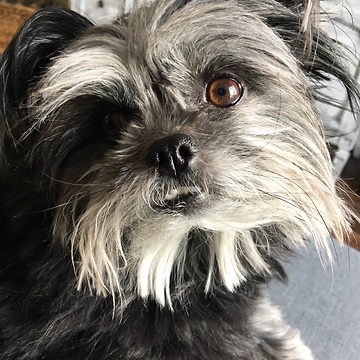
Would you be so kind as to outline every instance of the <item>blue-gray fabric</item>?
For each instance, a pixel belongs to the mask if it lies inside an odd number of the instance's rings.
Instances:
[[[360,252],[345,246],[340,248],[336,246],[336,263],[332,270],[327,266],[323,267],[316,250],[312,248],[291,259],[285,266],[290,281],[287,285],[274,281],[270,286],[270,291],[274,304],[279,305],[287,321],[292,325],[300,329],[303,340],[312,350],[317,360],[360,360]]]

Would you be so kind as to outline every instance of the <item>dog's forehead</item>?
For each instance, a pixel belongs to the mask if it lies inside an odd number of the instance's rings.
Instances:
[[[83,66],[87,61],[92,68],[96,57],[97,68],[110,69],[116,67],[123,80],[136,80],[133,86],[153,80],[175,83],[179,80],[185,82],[198,74],[202,74],[209,68],[214,71],[220,71],[240,64],[246,74],[251,69],[264,71],[269,58],[274,59],[275,55],[292,66],[288,50],[284,44],[256,13],[251,13],[238,3],[234,1],[214,3],[192,1],[184,6],[168,6],[169,2],[158,3],[150,8],[140,9],[119,19],[111,25],[95,27],[75,42],[69,51],[67,56],[73,59],[81,57]]]
[[[256,91],[262,91],[288,81],[291,76],[291,87],[301,82],[298,64],[285,44],[257,13],[250,13],[236,1],[218,2],[213,3],[192,1],[184,6],[169,12],[169,2],[160,2],[148,8],[141,8],[119,19],[112,24],[96,26],[88,30],[79,38],[52,63],[41,85],[40,93],[46,103],[59,108],[70,99],[92,96],[125,107],[142,108],[146,113],[156,101],[155,87],[162,90],[159,92],[175,101],[166,101],[169,106],[179,105],[182,109],[191,110],[204,96],[204,89],[208,81],[216,76],[227,74],[234,75],[244,84],[253,84]]]
[[[128,45],[127,50],[138,58],[144,56],[148,59],[174,59],[178,62],[182,57],[186,60],[197,56],[196,60],[201,62],[201,57],[206,60],[225,53],[246,57],[247,49],[258,49],[262,47],[267,47],[270,41],[283,50],[284,45],[256,12],[249,12],[237,2],[232,1],[222,2],[192,1],[184,7],[171,11],[165,7],[153,7],[153,13],[142,9],[126,17],[126,26],[122,26],[121,18],[116,25],[121,27],[125,31],[124,38]]]
[[[273,45],[275,51],[286,52],[284,44],[264,22],[257,12],[247,11],[245,7],[234,1],[221,2],[193,1],[179,3],[187,3],[186,6],[176,7],[167,1],[162,4],[158,2],[149,8],[142,8],[120,18],[111,25],[99,26],[90,30],[71,47],[72,52],[91,47],[115,53],[125,63],[133,62],[150,65],[152,61],[164,64],[171,65],[171,60],[177,63],[186,62],[195,58],[198,66],[203,61],[216,58],[221,54],[238,55],[241,61],[252,56],[251,50],[260,50],[269,47],[269,40]]]

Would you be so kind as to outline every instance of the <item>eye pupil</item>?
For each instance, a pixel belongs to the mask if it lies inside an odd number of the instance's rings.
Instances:
[[[221,78],[217,78],[212,81],[208,84],[207,91],[207,100],[211,103],[217,107],[228,107],[234,105],[239,101],[243,94],[243,88],[240,83],[236,80],[232,78],[228,77],[223,77]]]
[[[221,96],[225,96],[226,95],[226,91],[225,88],[219,88],[217,91],[218,95]]]

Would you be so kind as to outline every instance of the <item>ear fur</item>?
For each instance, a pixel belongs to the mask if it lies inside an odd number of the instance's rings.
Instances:
[[[320,20],[323,14],[331,21],[331,16],[323,13],[320,4],[320,0],[277,0],[277,2],[291,11],[294,15],[291,20],[290,16],[287,21],[280,17],[274,16],[271,20],[272,25],[276,28],[279,34],[290,47],[294,55],[298,60],[304,72],[314,84],[314,95],[317,100],[334,105],[334,99],[328,98],[321,92],[321,89],[327,81],[333,78],[338,80],[344,87],[347,93],[351,109],[354,114],[358,114],[359,108],[360,91],[359,86],[347,68],[348,58],[350,51],[344,46],[331,37],[320,28]]]
[[[52,58],[62,50],[66,44],[81,34],[83,31],[92,26],[91,22],[82,16],[70,10],[58,9],[46,9],[38,12],[31,17],[21,28],[10,43],[2,56],[0,60],[0,145],[1,153],[4,151],[4,140],[8,134],[11,138],[11,129],[17,127],[21,127],[20,121],[25,118],[26,114],[25,106],[30,86],[34,86]]]

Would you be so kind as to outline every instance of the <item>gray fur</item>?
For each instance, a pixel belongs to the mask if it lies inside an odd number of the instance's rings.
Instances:
[[[52,57],[37,81],[30,82],[26,101],[21,104],[27,111],[17,126],[9,127],[8,143],[14,142],[12,151],[18,151],[31,171],[38,168],[38,189],[47,191],[54,217],[51,221],[51,240],[55,248],[60,244],[70,252],[78,292],[99,297],[112,297],[113,317],[122,320],[138,300],[155,302],[160,309],[174,313],[190,304],[194,291],[206,298],[224,292],[231,297],[243,288],[279,275],[277,263],[290,250],[301,248],[314,241],[320,252],[331,261],[330,237],[343,241],[353,213],[339,196],[332,177],[332,166],[326,143],[324,126],[314,102],[318,95],[315,84],[326,77],[321,72],[337,73],[342,81],[348,81],[348,90],[355,100],[359,93],[350,89],[354,83],[329,49],[330,39],[317,28],[318,3],[313,1],[236,0],[222,1],[166,1],[152,2],[125,15],[111,24],[91,27]],[[223,335],[230,339],[223,353],[248,360],[252,353],[241,348],[245,343],[250,348],[255,344],[256,360],[312,360],[312,356],[296,331],[287,326],[279,313],[262,294],[249,305],[246,340],[234,330],[226,328]],[[180,179],[162,175],[157,168],[146,163],[149,150],[160,139],[180,134],[190,141],[193,151],[188,170]],[[214,79],[225,76],[237,79],[244,90],[242,97],[234,107],[218,108],[209,101],[206,88]],[[184,192],[196,195],[196,204],[187,206],[181,203],[172,209],[166,204]],[[149,359],[128,353],[126,359]],[[108,121],[115,121],[116,129],[111,128]],[[313,40],[319,40],[315,51]]]
[[[339,239],[348,228],[346,207],[337,196],[332,179],[332,169],[319,117],[313,102],[309,82],[289,50],[273,30],[263,23],[262,18],[273,2],[246,1],[236,4],[232,1],[189,3],[165,22],[161,18],[169,3],[162,2],[128,15],[125,24],[121,21],[111,26],[116,37],[108,35],[102,28],[96,29],[77,41],[54,61],[36,90],[34,118],[32,130],[47,128],[39,147],[58,132],[63,132],[69,121],[77,123],[66,110],[69,104],[90,96],[115,104],[122,108],[136,108],[139,114],[135,119],[126,119],[129,123],[117,141],[116,147],[107,151],[102,162],[93,164],[77,179],[71,174],[64,188],[63,206],[59,207],[53,236],[61,238],[70,231],[73,251],[82,255],[75,266],[79,279],[79,289],[84,281],[99,294],[123,292],[130,282],[133,291],[145,298],[149,295],[154,296],[160,304],[171,306],[170,291],[170,274],[175,268],[180,293],[187,235],[194,228],[206,232],[212,256],[209,261],[218,266],[221,278],[230,291],[246,279],[249,272],[266,273],[269,269],[258,249],[272,253],[267,234],[262,229],[271,226],[281,239],[290,239],[293,246],[303,246],[306,239],[313,238],[318,247],[330,256],[328,245],[329,229]],[[194,164],[195,172],[185,179],[184,185],[197,188],[202,197],[203,207],[192,216],[156,213],[153,208],[162,204],[170,190],[179,186],[176,182],[158,176],[140,162],[151,142],[175,132],[187,133],[194,139],[199,149]],[[217,109],[206,101],[205,89],[212,76],[226,72],[238,77],[246,90],[238,106],[225,111]],[[71,215],[84,197],[89,199],[81,215],[71,223]],[[259,243],[254,244],[251,233],[260,232]],[[212,271],[210,267],[206,291],[210,291]],[[125,233],[130,245],[124,248],[122,238]]]

